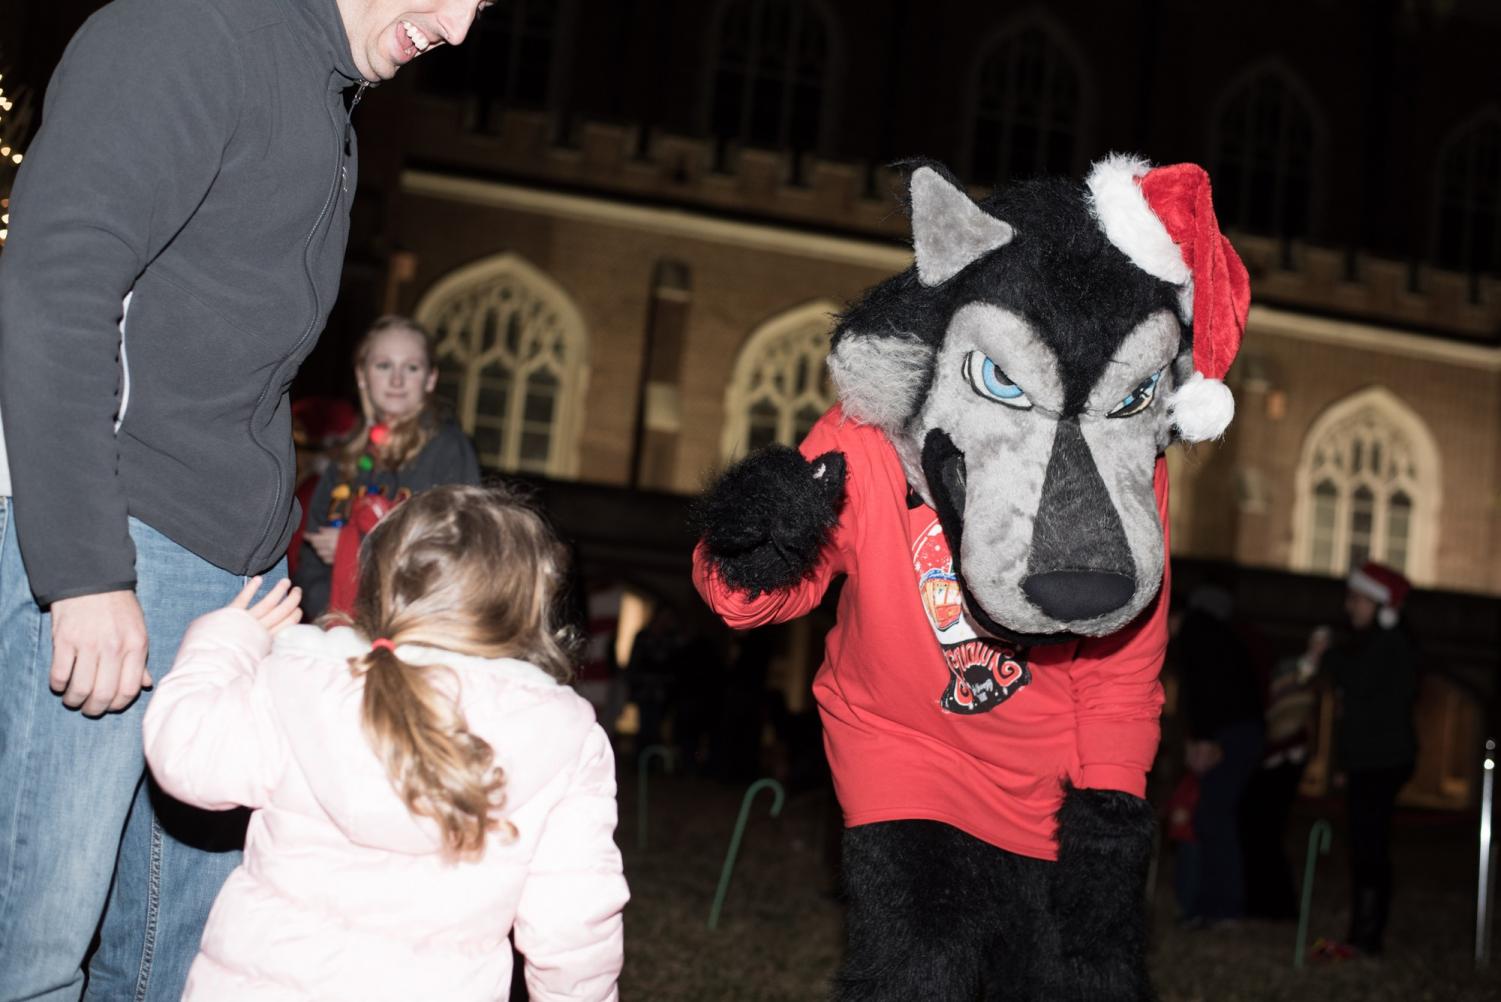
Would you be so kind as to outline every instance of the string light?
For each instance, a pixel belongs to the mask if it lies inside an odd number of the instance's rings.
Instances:
[[[0,139],[0,167],[5,168],[0,173],[0,247],[4,244],[9,232],[10,186],[13,180],[13,170],[23,162],[23,154],[17,147],[21,144]],[[15,100],[0,88],[0,110],[8,114],[14,111]],[[25,118],[24,110],[21,117]],[[12,131],[10,127],[5,131]]]

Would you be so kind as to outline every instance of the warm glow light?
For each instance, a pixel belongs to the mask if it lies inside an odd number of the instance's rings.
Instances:
[[[23,157],[23,155],[19,153],[12,155],[12,161],[16,164],[21,164]]]

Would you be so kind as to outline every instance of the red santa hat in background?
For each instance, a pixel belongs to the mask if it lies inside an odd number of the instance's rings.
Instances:
[[[1378,621],[1383,628],[1390,629],[1395,626],[1400,616],[1401,608],[1411,588],[1410,582],[1400,572],[1381,564],[1369,561],[1350,573],[1347,584],[1350,590],[1365,596],[1378,603],[1380,607],[1377,615]]]
[[[1249,274],[1227,238],[1220,231],[1213,207],[1208,175],[1201,167],[1187,163],[1156,167],[1139,158],[1113,153],[1093,166],[1086,182],[1092,212],[1109,240],[1142,270],[1178,288],[1180,319],[1192,326],[1194,375],[1177,389],[1167,404],[1175,426],[1184,440],[1194,442],[1221,437],[1234,415],[1234,400],[1223,380],[1243,338],[1250,299]]]
[[[343,442],[353,434],[358,420],[358,414],[353,405],[341,398],[317,396],[299,399],[292,406],[293,433],[294,441],[299,445],[311,448],[326,448]]]

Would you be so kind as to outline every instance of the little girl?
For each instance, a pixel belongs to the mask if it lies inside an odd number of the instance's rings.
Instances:
[[[621,911],[629,898],[613,833],[617,821],[613,752],[588,703],[562,683],[571,670],[571,647],[560,640],[553,609],[563,576],[561,548],[537,515],[501,489],[446,485],[415,496],[378,523],[362,545],[358,597],[350,624],[327,631],[298,625],[297,595],[284,582],[253,607],[258,578],[229,607],[202,617],[188,630],[172,672],[159,685],[144,721],[147,758],[160,786],[182,801],[209,809],[253,807],[243,864],[230,876],[214,906],[183,997],[188,1000],[505,1000],[512,982],[510,934],[523,957],[531,1000],[614,1000],[623,947]]]

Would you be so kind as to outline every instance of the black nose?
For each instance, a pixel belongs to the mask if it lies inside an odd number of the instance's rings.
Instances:
[[[1053,571],[1029,575],[1022,581],[1022,589],[1030,600],[1049,617],[1062,621],[1088,620],[1108,613],[1125,606],[1135,591],[1134,577],[1112,572],[1092,571]]]

